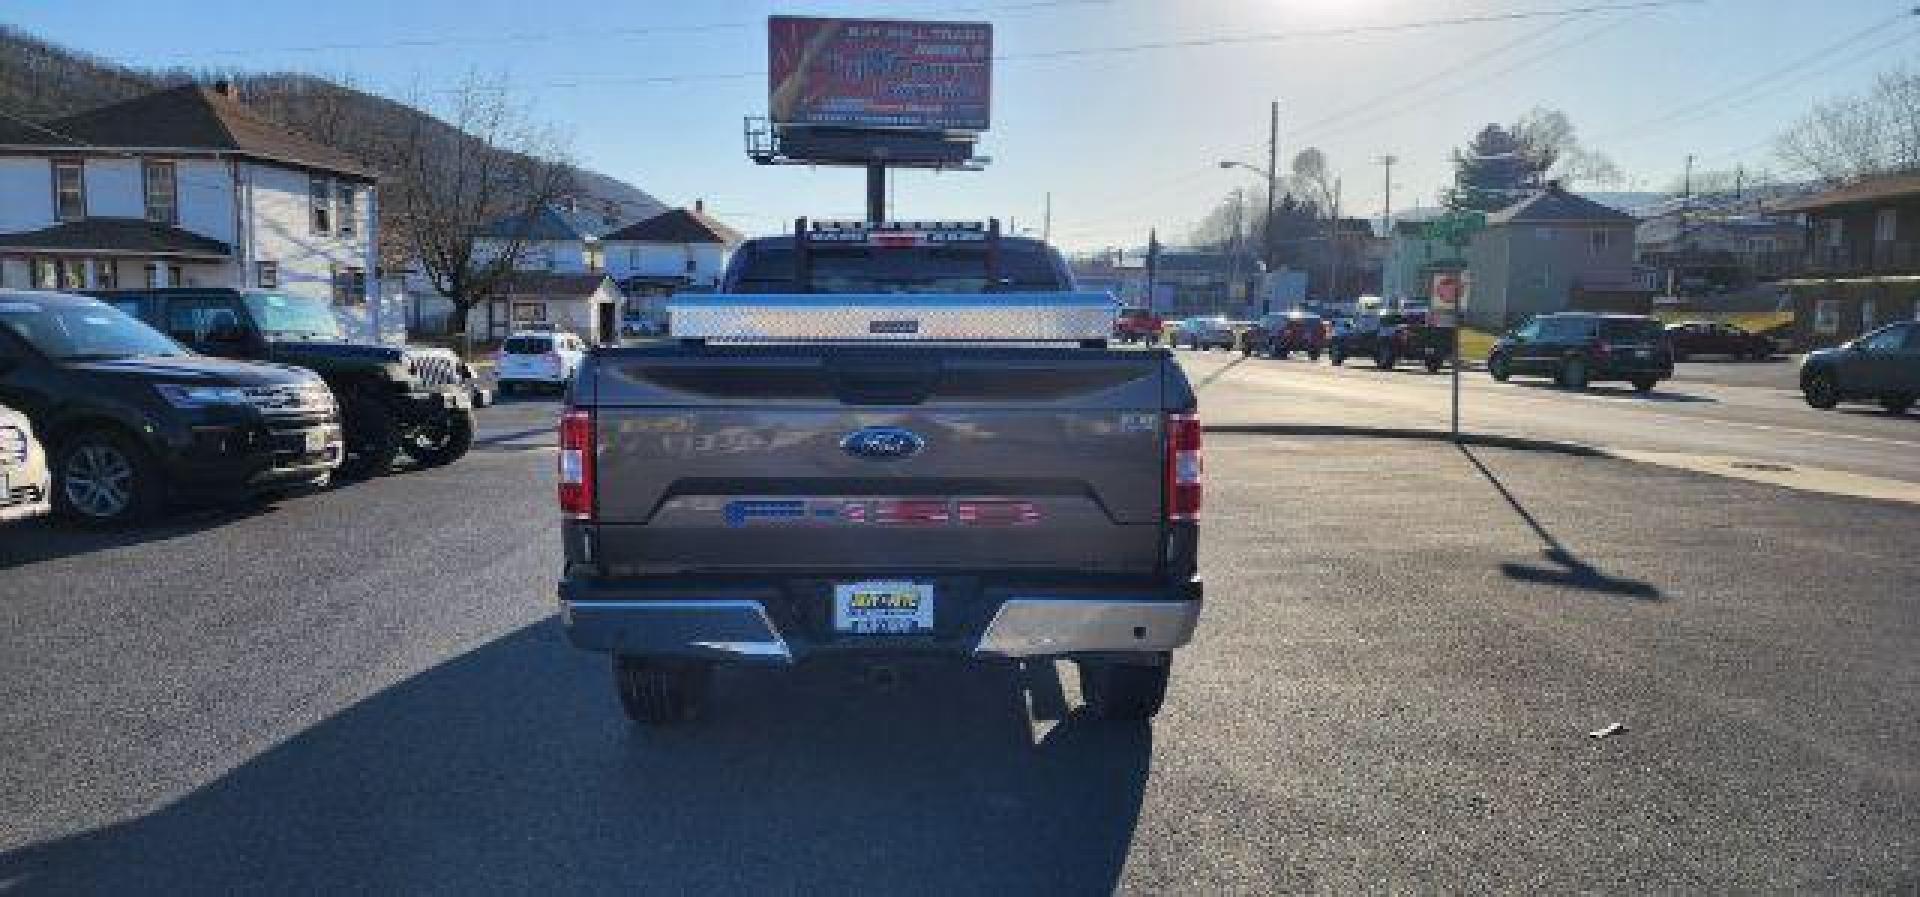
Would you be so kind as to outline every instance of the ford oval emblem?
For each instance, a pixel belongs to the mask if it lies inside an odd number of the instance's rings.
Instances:
[[[842,450],[856,457],[872,460],[899,460],[911,457],[921,451],[926,445],[925,438],[905,428],[880,426],[863,428],[847,434],[840,442]]]

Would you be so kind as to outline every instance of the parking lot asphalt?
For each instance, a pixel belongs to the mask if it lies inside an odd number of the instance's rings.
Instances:
[[[1179,656],[1168,708],[1153,726],[1108,724],[1081,713],[1070,667],[921,666],[883,689],[849,666],[721,676],[711,717],[684,730],[635,731],[618,714],[603,658],[567,648],[553,619],[552,402],[527,400],[484,411],[481,449],[460,462],[240,511],[188,515],[135,534],[79,534],[35,524],[0,530],[0,887],[27,893],[387,892],[1178,893],[1365,889],[1910,891],[1920,886],[1920,658],[1920,508],[1824,496],[1605,459],[1384,440],[1211,435],[1204,549],[1209,601],[1197,642]]]

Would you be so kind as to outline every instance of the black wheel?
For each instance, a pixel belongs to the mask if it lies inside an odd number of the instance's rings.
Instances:
[[[1152,718],[1161,708],[1169,681],[1171,666],[1170,655],[1161,654],[1156,664],[1131,664],[1108,661],[1078,661],[1081,690],[1087,706],[1098,716],[1112,720],[1144,720]]]
[[[1673,353],[1673,358],[1676,363],[1683,363],[1688,361],[1690,356],[1687,352],[1676,349]]]
[[[474,418],[471,409],[450,409],[432,423],[410,429],[401,445],[402,450],[421,466],[441,466],[457,460],[466,454],[472,445],[474,434]]]
[[[1586,362],[1580,358],[1571,358],[1562,363],[1557,379],[1558,383],[1565,388],[1575,390],[1585,390],[1590,383],[1590,375]]]
[[[1835,408],[1839,401],[1838,389],[1832,373],[1827,371],[1817,371],[1807,374],[1803,379],[1802,386],[1803,396],[1807,404],[1813,408],[1825,410]]]
[[[695,719],[703,706],[713,670],[709,664],[694,662],[674,662],[615,656],[613,663],[615,683],[623,711],[632,722],[644,725],[668,725]]]
[[[1437,358],[1428,358],[1425,363],[1425,368],[1429,374],[1436,374],[1442,369],[1443,361]]]
[[[1309,360],[1316,362],[1320,359],[1322,353],[1320,349],[1315,348],[1308,350]]]
[[[1334,366],[1342,366],[1346,357],[1344,353],[1339,349],[1335,349],[1330,352],[1330,364]]]
[[[91,527],[116,527],[137,524],[153,517],[164,503],[164,488],[156,465],[147,450],[131,438],[111,430],[85,431],[61,442],[54,460],[53,500],[56,513],[68,522]]]
[[[1292,349],[1284,347],[1276,347],[1272,353],[1274,358],[1278,360],[1284,360],[1289,359]]]
[[[1656,378],[1641,377],[1643,378],[1636,378],[1631,381],[1633,387],[1636,392],[1643,394],[1649,393],[1654,389],[1658,382]]]
[[[1913,405],[1915,401],[1914,396],[1903,394],[1889,394],[1881,397],[1880,404],[1882,408],[1892,414],[1905,414]]]
[[[1392,348],[1383,347],[1375,351],[1374,362],[1377,368],[1383,370],[1393,369],[1397,360]]]
[[[335,475],[342,479],[362,479],[385,474],[389,471],[402,446],[401,431],[390,410],[376,398],[350,394],[343,404],[343,436],[345,456]]]
[[[1504,356],[1494,355],[1488,359],[1487,368],[1490,377],[1497,382],[1506,382],[1511,376],[1509,364]]]

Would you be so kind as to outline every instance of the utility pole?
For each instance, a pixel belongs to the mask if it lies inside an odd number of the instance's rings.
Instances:
[[[1262,228],[1262,259],[1269,273],[1276,269],[1276,249],[1272,228],[1277,192],[1277,146],[1278,124],[1278,100],[1273,100],[1270,106],[1270,129],[1267,177],[1266,213]]]
[[[1045,203],[1044,207],[1042,235],[1043,242],[1050,243],[1051,217],[1051,191],[1045,193]]]
[[[1331,237],[1329,247],[1331,253],[1330,292],[1337,294],[1339,287],[1340,266],[1341,256],[1339,241],[1341,195],[1342,191],[1342,179],[1336,177],[1332,214],[1330,219],[1331,229]],[[1330,299],[1338,299],[1338,295],[1330,295]]]
[[[1387,154],[1378,158],[1378,162],[1384,166],[1384,190],[1382,223],[1383,227],[1383,234],[1390,237],[1392,228],[1391,215],[1392,168],[1399,161],[1396,155]]]

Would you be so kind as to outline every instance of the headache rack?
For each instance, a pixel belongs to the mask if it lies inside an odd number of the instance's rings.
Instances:
[[[999,292],[1000,230],[998,222],[940,221],[811,221],[797,218],[793,235],[793,293],[681,294],[668,299],[669,335],[686,343],[794,343],[1058,345],[1104,346],[1112,336],[1120,307],[1110,294],[1102,292]],[[835,294],[810,292],[813,253],[851,245],[879,250],[951,246],[979,246],[985,291],[964,293],[883,293]]]

